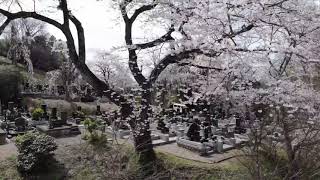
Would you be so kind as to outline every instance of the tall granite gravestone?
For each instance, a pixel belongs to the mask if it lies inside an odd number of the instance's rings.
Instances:
[[[6,120],[10,121],[8,122],[13,122],[17,116],[18,114],[18,113],[14,108],[14,102],[8,102],[8,111],[6,113],[6,117],[5,115]]]
[[[27,124],[28,124],[25,118],[24,118],[20,116],[21,117],[19,117],[15,119],[15,123],[16,131],[21,132],[26,131],[27,129]]]
[[[204,140],[207,141],[210,137],[211,139],[212,134],[211,127],[209,122],[205,122],[203,123],[204,135]]]
[[[189,139],[189,140],[193,141],[200,142],[201,138],[200,133],[200,123],[198,119],[195,119],[193,123],[190,126],[187,132],[187,136]]]
[[[51,115],[51,117],[49,121],[49,128],[51,129],[59,127],[64,127],[62,126],[67,125],[67,112],[61,112],[61,117],[59,120],[57,117],[56,109],[54,110],[53,108],[53,113],[55,114]]]
[[[166,127],[166,125],[163,120],[164,119],[159,119],[158,122],[157,129],[161,131],[161,133],[168,134],[169,133],[169,129],[170,128]]]
[[[46,120],[50,119],[48,118],[47,109],[47,105],[46,104],[42,104],[41,107],[41,108],[43,111],[44,112],[42,118]]]
[[[236,122],[235,133],[241,134],[246,133],[246,129],[243,127],[242,123],[242,119],[238,116],[237,115],[235,116]]]
[[[17,107],[19,112],[23,112],[23,109],[22,98],[17,98]]]
[[[96,115],[98,116],[102,115],[101,109],[100,105],[97,105]]]
[[[52,108],[51,115],[50,119],[51,118],[54,119],[58,119],[57,116],[57,108]]]

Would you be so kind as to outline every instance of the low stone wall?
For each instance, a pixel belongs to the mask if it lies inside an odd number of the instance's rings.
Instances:
[[[176,142],[177,142],[177,145],[193,151],[194,151],[204,154],[211,150],[213,148],[204,145],[203,143],[191,141],[183,138],[179,137]]]
[[[49,129],[48,126],[44,125],[41,125],[37,126],[37,128],[39,131],[44,133],[50,136],[55,137],[64,137],[77,135],[82,133],[80,131],[78,127],[78,126],[73,125],[69,126],[65,126],[59,127],[53,129]]]

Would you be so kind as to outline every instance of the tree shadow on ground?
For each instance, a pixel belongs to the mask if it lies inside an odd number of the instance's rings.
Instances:
[[[44,165],[43,168],[38,169],[28,174],[20,174],[23,180],[62,180],[67,179],[68,170],[65,168],[64,164],[58,161],[54,158],[50,158],[50,160],[48,160],[48,164]]]

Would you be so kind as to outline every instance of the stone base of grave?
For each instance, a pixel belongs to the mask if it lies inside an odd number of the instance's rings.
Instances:
[[[6,135],[7,135],[5,131],[1,129],[0,130],[0,145],[6,144]]]
[[[178,146],[188,149],[192,151],[195,151],[200,153],[201,154],[205,154],[212,150],[212,148],[204,145],[203,143],[187,140],[187,139],[179,137],[178,139],[177,137],[177,142],[176,140]]]
[[[37,130],[50,136],[55,137],[63,137],[74,136],[80,134],[82,134],[81,133],[78,126],[73,124],[71,125],[65,125],[61,127],[58,127],[51,129],[46,125],[41,125],[37,126]]]
[[[176,142],[177,138],[175,135],[175,137],[171,137],[167,136],[168,137],[164,138],[163,137],[159,139],[155,140],[152,141],[153,146],[156,147],[154,146],[159,146],[167,144],[170,144]]]
[[[152,139],[154,140],[161,139],[163,141],[167,142],[171,141],[175,142],[175,138],[176,140],[177,138],[176,134],[170,133],[171,134],[166,134],[160,132],[160,131],[157,131],[153,132],[155,136],[159,137],[156,139]]]
[[[39,121],[31,120],[30,123],[31,126],[37,126],[44,125],[48,125],[48,121]]]

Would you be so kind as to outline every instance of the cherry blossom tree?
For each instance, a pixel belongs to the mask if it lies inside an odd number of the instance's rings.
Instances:
[[[210,0],[129,0],[114,1],[114,5],[120,9],[121,17],[125,27],[124,37],[127,54],[128,64],[131,74],[138,85],[142,100],[140,105],[135,108],[131,101],[114,89],[109,83],[98,78],[89,68],[86,63],[86,46],[84,32],[81,22],[73,15],[66,0],[53,1],[62,14],[63,23],[37,12],[35,8],[31,11],[24,11],[21,4],[17,4],[21,9],[17,12],[13,12],[9,9],[1,8],[0,13],[7,18],[0,27],[0,34],[12,20],[22,18],[33,18],[51,24],[60,30],[66,36],[69,57],[86,81],[92,85],[99,94],[108,97],[112,102],[121,107],[122,119],[127,121],[132,130],[135,148],[140,155],[140,162],[151,162],[156,158],[152,145],[150,128],[151,114],[151,101],[153,88],[160,76],[168,67],[181,66],[189,66],[202,71],[207,76],[198,82],[201,87],[201,94],[208,95],[224,87],[219,85],[234,73],[236,77],[247,78],[249,72],[260,72],[255,74],[258,81],[269,73],[267,80],[273,79],[275,83],[284,76],[289,76],[292,69],[303,71],[304,65],[315,61],[317,54],[317,41],[313,38],[318,36],[318,24],[317,14],[314,4],[301,2],[297,0],[268,0],[259,1],[243,0],[239,1],[233,0],[228,1]],[[140,23],[144,28],[155,25],[167,30],[162,34],[152,34],[146,39],[138,40],[136,33],[136,28]],[[141,66],[150,59],[141,56],[139,52],[149,50],[159,52],[158,59],[152,59],[153,69],[142,69]],[[71,25],[75,25],[77,35],[72,34]],[[228,96],[231,89],[225,88]],[[304,8],[312,8],[307,13]]]

